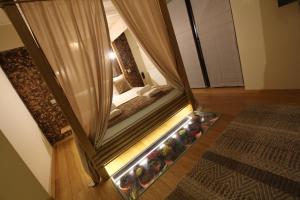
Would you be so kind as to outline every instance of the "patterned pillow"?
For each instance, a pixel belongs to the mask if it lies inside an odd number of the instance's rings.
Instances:
[[[121,94],[131,89],[130,85],[129,84],[125,78],[124,75],[119,75],[121,76],[116,77],[113,79],[113,83],[115,87],[119,94]]]

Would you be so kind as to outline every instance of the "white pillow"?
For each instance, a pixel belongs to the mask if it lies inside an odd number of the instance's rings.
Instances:
[[[113,102],[111,105],[111,111],[117,108],[116,107],[116,106]]]
[[[115,86],[114,85],[113,83],[113,96],[115,96],[119,95],[119,94]]]
[[[110,120],[118,116],[122,113],[122,110],[120,109],[115,109],[110,112],[109,120]]]
[[[152,88],[152,89],[143,94],[143,96],[150,97],[152,97],[159,93],[161,90],[157,88]]]
[[[137,91],[137,95],[141,96],[145,94],[147,92],[151,90],[151,86],[147,84],[147,85],[144,86],[144,87]]]
[[[116,81],[124,78],[124,76],[122,73],[121,75],[114,77],[113,78],[113,83]],[[119,93],[116,88],[114,84],[113,85],[113,96],[119,95]]]
[[[113,81],[119,80],[124,78],[124,75],[122,74],[113,78]]]

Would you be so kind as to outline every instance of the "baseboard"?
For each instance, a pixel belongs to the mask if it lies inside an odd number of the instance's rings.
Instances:
[[[55,177],[56,179],[55,175],[56,176],[55,172],[56,156],[56,148],[54,145],[53,148],[51,159],[51,175],[50,182],[51,180],[50,187],[50,192],[51,198],[49,199],[55,199]]]

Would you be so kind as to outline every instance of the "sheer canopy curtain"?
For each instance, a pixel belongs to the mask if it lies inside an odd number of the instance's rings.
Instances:
[[[98,0],[52,0],[50,1],[40,1],[21,3],[21,9],[31,29],[57,77],[74,111],[85,131],[90,141],[93,145],[99,141],[101,142],[106,131],[112,99],[112,73],[111,62],[109,58],[110,46],[110,42],[102,1]],[[81,155],[84,155],[81,150]]]
[[[112,94],[112,73],[111,62],[109,58],[110,42],[105,23],[104,12],[100,0],[52,0],[50,1],[39,1],[21,4],[22,10],[28,23],[47,58],[66,94],[66,95],[92,144],[95,144],[96,140],[101,140],[105,131],[110,109]]]
[[[177,89],[183,90],[183,84],[177,70],[175,54],[174,53],[169,38],[168,33],[160,7],[159,0],[112,0],[116,8],[129,28],[135,36],[142,47],[148,55],[153,62],[155,63],[157,68],[167,80],[171,86]]]

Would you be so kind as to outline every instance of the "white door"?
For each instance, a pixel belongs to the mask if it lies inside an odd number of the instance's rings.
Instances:
[[[179,48],[182,58],[189,83],[191,88],[204,88],[205,86],[201,69],[200,61],[199,61],[195,43],[194,40],[190,23],[186,7],[184,0],[173,0],[168,3],[168,8],[175,33]]]
[[[243,79],[241,69],[234,28],[230,4],[230,0],[191,0],[192,7],[195,20],[200,39],[201,45],[211,87],[243,86]]]

